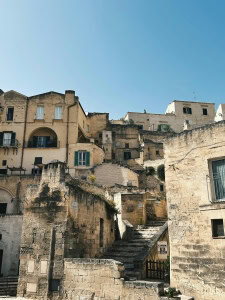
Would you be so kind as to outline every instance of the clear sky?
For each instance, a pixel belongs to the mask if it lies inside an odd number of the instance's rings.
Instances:
[[[13,89],[28,96],[53,90],[62,93],[67,89],[75,90],[85,111],[96,112],[109,112],[112,119],[123,117],[127,111],[143,112],[145,108],[148,112],[159,113],[164,113],[168,103],[175,99],[180,100],[203,101],[219,103],[225,103],[225,0],[41,0],[0,0],[0,88],[5,91]]]

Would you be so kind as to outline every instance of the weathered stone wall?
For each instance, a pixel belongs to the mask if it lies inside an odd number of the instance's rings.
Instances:
[[[97,166],[94,170],[94,174],[96,177],[96,183],[99,184],[107,186],[112,186],[116,184],[118,184],[126,186],[130,184],[130,185],[134,186],[138,186],[138,174],[129,169],[116,164],[108,163],[104,163],[101,165]]]
[[[64,274],[63,258],[67,257],[99,257],[107,248],[111,246],[115,238],[114,227],[114,216],[115,210],[110,201],[105,198],[102,194],[96,193],[96,188],[91,192],[91,185],[83,184],[76,180],[68,179],[65,183],[65,174],[64,165],[56,162],[48,165],[44,168],[40,185],[30,185],[27,191],[25,203],[23,229],[22,231],[20,261],[20,274],[18,288],[18,295],[32,298],[37,297],[46,299],[49,293],[53,296],[51,286],[54,283],[58,286],[62,287],[62,281]]]
[[[133,193],[131,194],[121,194],[121,211],[122,219],[125,220],[129,221],[132,225],[142,225],[146,223],[146,204],[144,194],[139,193],[135,194]]]
[[[225,222],[224,211],[225,207],[223,202],[214,202],[214,196],[213,179],[210,170],[211,160],[217,160],[224,159],[225,147],[225,123],[223,121],[216,124],[202,127],[194,130],[185,132],[167,140],[165,144],[165,154],[166,186],[168,207],[169,229],[171,256],[171,285],[179,289],[185,294],[192,294],[196,300],[218,300],[223,299],[225,294],[224,281],[225,247],[224,238],[213,238],[211,220],[214,219],[223,219],[223,223]]]
[[[122,264],[113,260],[101,260],[69,259],[65,259],[64,263],[65,267],[64,289],[61,293],[64,299],[70,300],[75,299],[80,300],[84,299],[103,300],[127,300],[125,299],[134,300],[157,300],[161,298],[158,295],[164,285],[157,283],[152,283],[144,281],[140,282],[140,281],[125,282],[123,278],[123,272],[124,268]]]
[[[22,228],[23,216],[21,215],[1,215],[0,218],[0,233],[2,236],[0,242],[0,249],[3,250],[2,264],[0,272],[4,277],[7,276],[17,276],[18,274],[19,260],[20,240]]]

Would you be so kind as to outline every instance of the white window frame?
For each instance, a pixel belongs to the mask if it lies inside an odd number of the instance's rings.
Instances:
[[[78,165],[81,166],[86,166],[86,153],[88,152],[84,151],[78,151]]]
[[[55,106],[55,115],[54,119],[59,120],[63,119],[62,118],[62,106]]]
[[[12,133],[10,132],[4,132],[3,137],[3,146],[10,146],[11,145]]]
[[[36,119],[39,120],[43,120],[44,118],[44,106],[42,105],[38,105],[37,108],[36,115]]]

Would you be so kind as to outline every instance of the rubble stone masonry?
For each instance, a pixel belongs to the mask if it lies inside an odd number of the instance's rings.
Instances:
[[[165,142],[165,157],[166,185],[168,209],[171,262],[171,286],[178,288],[182,293],[193,295],[195,300],[220,300],[225,299],[225,241],[224,236],[213,237],[212,230],[212,220],[217,219],[222,220],[224,228],[225,216],[225,202],[216,200],[214,194],[214,183],[211,169],[213,160],[220,160],[225,158],[225,122],[223,121],[216,124],[209,125],[176,135]]]

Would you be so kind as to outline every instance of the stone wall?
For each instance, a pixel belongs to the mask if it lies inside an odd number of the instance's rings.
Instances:
[[[3,277],[8,276],[17,276],[18,274],[19,261],[20,241],[21,233],[22,229],[23,215],[0,215],[0,232],[1,236],[0,243],[0,250],[4,250],[3,251],[2,263],[0,273]]]
[[[212,230],[212,220],[217,219],[221,219],[224,225],[225,220],[224,213],[224,201],[216,202],[214,196],[214,190],[213,177],[211,171],[212,161],[224,159],[225,147],[225,123],[224,121],[211,125],[206,126],[179,134],[167,140],[165,144],[165,155],[166,185],[168,208],[169,230],[171,257],[171,285],[179,289],[185,294],[192,294],[196,300],[218,300],[223,299],[225,294],[224,281],[225,247],[225,240],[223,236],[219,237],[213,237]]]
[[[124,282],[123,275],[124,266],[119,262],[112,260],[98,260],[90,259],[92,260],[78,259],[65,259],[64,266],[65,264],[65,271],[64,269],[65,276],[63,284],[65,288],[60,292],[64,299],[73,300],[71,299],[83,300],[81,299],[90,300],[139,300],[157,300],[161,298],[158,295],[160,290],[161,292],[164,284],[160,283],[152,283],[144,281],[140,281]]]
[[[115,210],[110,201],[100,194],[88,184],[82,184],[77,180],[67,178],[65,182],[65,173],[64,164],[56,162],[48,165],[44,168],[41,181],[39,185],[30,185],[26,194],[24,213],[24,218],[21,242],[20,263],[20,274],[18,288],[18,295],[32,298],[37,297],[47,299],[48,295],[54,296],[54,292],[61,286],[64,274],[64,268],[63,259],[67,257],[99,257],[107,248],[111,246],[115,238],[114,227],[114,216]]]
[[[144,194],[137,193],[137,194],[132,193],[132,194],[126,193],[128,194],[121,194],[121,209],[122,219],[125,220],[129,221],[132,225],[142,225],[146,223],[146,204]]]
[[[108,163],[104,163],[101,165],[97,166],[94,170],[94,174],[96,177],[96,183],[99,184],[107,186],[112,186],[116,184],[127,186],[127,185],[138,186],[138,174],[127,168],[121,166],[117,164]]]

